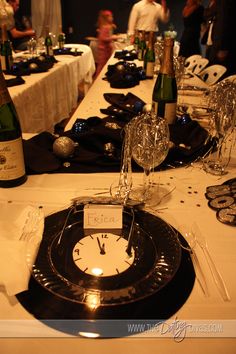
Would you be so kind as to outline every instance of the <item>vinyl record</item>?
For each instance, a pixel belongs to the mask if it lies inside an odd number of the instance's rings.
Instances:
[[[83,204],[78,206],[74,210],[68,209],[49,216],[45,219],[45,232],[33,270],[28,291],[22,293],[17,296],[22,305],[38,319],[43,320],[53,319],[59,320],[50,324],[55,328],[65,332],[76,334],[80,331],[81,322],[75,322],[75,328],[70,324],[68,328],[64,325],[60,326],[60,320],[85,320],[90,327],[90,320],[165,319],[169,317],[181,307],[188,297],[192,289],[195,278],[193,266],[188,252],[182,250],[178,241],[177,232],[169,225],[161,219],[142,210],[134,209],[134,214],[130,213],[132,208],[126,207],[123,212],[123,228],[121,234],[105,231],[85,234],[83,227]],[[134,215],[134,221],[132,251],[129,264],[124,266],[123,259],[114,259],[116,253],[123,255],[122,248],[127,245],[130,227]],[[107,258],[102,274],[95,276],[90,270],[90,263],[95,257],[97,262],[103,261],[103,257]],[[109,255],[109,246],[119,245],[118,251]],[[83,251],[83,247],[90,249],[92,256],[87,258],[87,251]],[[88,262],[88,266],[84,270],[84,265]],[[113,270],[113,261],[117,263]],[[105,267],[110,263],[109,267]],[[128,335],[124,333],[120,335]]]

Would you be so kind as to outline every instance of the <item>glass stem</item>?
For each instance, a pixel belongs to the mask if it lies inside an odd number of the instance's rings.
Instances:
[[[146,170],[144,167],[143,182],[143,199],[144,201],[147,200],[148,196],[149,196],[150,184],[151,169],[150,168],[146,168]]]

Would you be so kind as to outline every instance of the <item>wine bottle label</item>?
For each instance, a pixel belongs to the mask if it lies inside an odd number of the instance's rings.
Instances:
[[[46,52],[48,56],[53,56],[54,52],[53,54],[53,47],[51,46],[47,46],[46,48]]]
[[[174,124],[176,119],[176,102],[169,103],[163,102],[157,102],[153,101],[153,109],[156,114],[157,115],[165,119],[166,119],[167,123],[170,124]]]
[[[154,64],[156,63],[152,62],[147,62],[146,72],[146,76],[149,77],[153,77],[154,71]]]
[[[11,102],[11,98],[6,86],[6,83],[4,79],[3,75],[0,75],[0,106],[1,106],[7,103]]]
[[[22,177],[25,173],[24,157],[23,154],[22,140],[23,139],[19,138],[15,140],[0,142],[0,180],[4,181],[16,179]]]

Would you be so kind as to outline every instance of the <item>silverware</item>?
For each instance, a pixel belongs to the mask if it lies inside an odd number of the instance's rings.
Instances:
[[[197,242],[202,249],[206,258],[208,264],[214,281],[221,296],[224,301],[230,301],[231,299],[224,281],[212,258],[209,251],[208,247],[207,242],[204,236],[201,232],[198,226],[194,222],[193,227],[193,233],[195,234]]]
[[[200,263],[197,255],[195,251],[196,242],[196,238],[192,231],[187,229],[187,227],[183,225],[180,225],[178,229],[180,233],[185,239],[187,241],[187,245],[182,243],[180,238],[178,237],[179,242],[181,247],[186,250],[189,251],[195,272],[196,278],[204,295],[209,298],[209,292],[205,276]]]

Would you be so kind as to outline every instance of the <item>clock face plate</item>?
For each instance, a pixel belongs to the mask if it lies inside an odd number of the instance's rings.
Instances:
[[[123,228],[119,233],[112,230],[102,230],[90,232],[83,229],[83,205],[78,205],[73,209],[67,209],[50,216],[50,225],[47,226],[47,218],[44,235],[32,273],[33,279],[47,291],[55,296],[70,302],[80,304],[91,309],[107,307],[132,303],[148,297],[163,289],[174,277],[179,267],[181,260],[181,250],[176,233],[173,228],[161,219],[144,211],[134,209],[134,223],[132,241],[132,251],[129,257],[126,252],[133,213],[129,207],[125,207],[123,211]],[[51,222],[54,217],[56,222]]]

